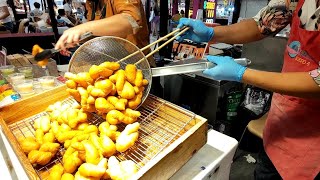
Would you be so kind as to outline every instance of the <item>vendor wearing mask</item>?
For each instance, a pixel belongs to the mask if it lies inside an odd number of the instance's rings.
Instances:
[[[206,27],[201,21],[182,18],[180,21],[179,27],[186,25],[192,28],[186,35],[179,38],[179,40],[186,38],[197,42],[208,41],[224,42],[230,44],[245,43],[259,40],[270,35],[274,35],[291,23],[291,30],[286,50],[284,53],[284,65],[281,73],[268,72],[255,70],[244,67],[234,62],[231,57],[213,56],[208,56],[208,60],[216,64],[213,68],[204,71],[204,73],[218,80],[225,80],[242,82],[275,92],[273,96],[271,108],[268,114],[263,136],[264,146],[264,150],[259,155],[255,172],[255,179],[268,179],[272,180],[283,179],[320,179],[320,173],[320,70],[319,66],[320,58],[320,15],[319,0],[299,0],[297,5],[292,14],[289,10],[290,1],[282,0],[271,0],[268,6],[262,9],[256,17],[228,26],[220,26],[213,28]]]

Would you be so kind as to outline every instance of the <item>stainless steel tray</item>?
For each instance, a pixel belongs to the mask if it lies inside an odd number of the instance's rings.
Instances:
[[[215,64],[206,60],[202,60],[194,59],[193,58],[191,59],[181,60],[177,62],[170,63],[169,66],[154,68],[151,69],[152,75],[153,77],[171,75],[178,74],[182,74],[196,72],[203,71],[207,69],[211,68],[215,66]],[[237,58],[239,59],[235,59],[234,61],[241,65],[246,66],[252,63],[251,62],[249,59],[245,58]]]

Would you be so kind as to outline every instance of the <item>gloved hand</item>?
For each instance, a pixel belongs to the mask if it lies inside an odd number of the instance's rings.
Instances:
[[[216,64],[216,66],[212,68],[205,70],[203,73],[212,77],[217,80],[224,80],[241,82],[242,80],[243,75],[246,69],[247,68],[235,62],[233,58],[226,56],[208,56],[207,59],[211,62]]]
[[[183,39],[188,39],[198,43],[201,42],[207,42],[211,40],[214,35],[214,29],[206,26],[202,21],[198,20],[185,18],[181,18],[179,21],[179,26],[178,24],[177,28],[182,28],[183,26],[187,26],[191,28],[185,33],[181,36],[177,37],[177,39],[180,43]]]

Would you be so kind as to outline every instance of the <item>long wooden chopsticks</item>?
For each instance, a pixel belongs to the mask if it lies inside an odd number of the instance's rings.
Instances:
[[[163,37],[162,37],[150,44],[131,54],[125,57],[118,61],[116,62],[121,62],[139,53],[162,41],[167,39],[169,36],[175,35],[171,38],[164,43],[156,49],[151,52],[145,56],[146,57],[139,60],[139,61],[134,64],[136,65],[138,64],[147,58],[151,56],[169,43],[176,39],[179,36],[184,33],[188,30],[189,30],[189,27],[184,27],[175,30],[168,34]],[[177,33],[178,34],[174,35],[174,34],[176,33]]]

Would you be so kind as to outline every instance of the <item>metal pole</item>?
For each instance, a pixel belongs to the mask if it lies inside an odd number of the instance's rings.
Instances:
[[[160,2],[160,36],[165,36],[168,32],[167,33],[168,19],[168,2],[167,0],[163,0],[161,1]]]
[[[46,0],[43,0],[44,9],[42,10],[45,11],[47,7],[47,5]]]
[[[30,12],[31,10],[31,8],[29,0],[27,0],[27,1],[29,8],[28,8]]]
[[[176,12],[177,10],[178,12],[178,0],[173,0],[172,5],[172,14],[173,16]]]
[[[48,4],[49,14],[51,22],[51,24],[53,31],[55,35],[55,40],[57,41],[59,37],[57,25],[57,21],[55,17],[55,13],[53,5],[53,0],[48,0],[47,2]]]
[[[41,1],[41,6],[43,13],[44,11],[44,5],[43,0],[39,0]]]
[[[192,18],[195,19],[197,14],[197,10],[201,8],[199,7],[200,5],[200,1],[198,0],[194,0],[193,3],[193,11]]]
[[[161,1],[160,2],[160,30],[159,34],[161,38],[162,37],[168,34],[168,2],[167,0],[163,0]],[[168,43],[170,44],[162,48],[159,52],[160,57],[170,58],[171,60],[172,43]],[[159,47],[160,46],[164,43],[159,43]]]
[[[236,1],[234,1],[234,9],[232,23],[234,23],[232,24],[237,23],[238,19],[240,14],[241,2],[240,0]]]
[[[150,14],[150,0],[146,0],[145,5],[145,11],[148,27],[149,33],[150,35],[151,29],[149,20]]]
[[[23,0],[23,4],[26,16],[27,16],[27,11],[26,2],[27,1]],[[30,6],[29,5],[29,7],[30,7]]]
[[[185,0],[185,17],[188,18],[189,18],[189,14],[190,4],[190,0]]]

